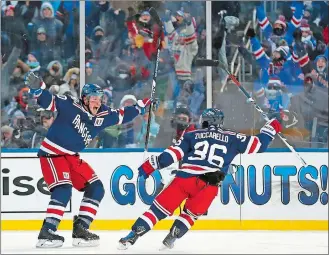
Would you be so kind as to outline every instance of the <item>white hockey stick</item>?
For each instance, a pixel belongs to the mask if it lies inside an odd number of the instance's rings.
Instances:
[[[215,60],[199,59],[200,60],[196,60],[196,65],[198,65],[203,66],[201,65],[219,66],[224,70],[225,70],[231,79],[238,87],[248,99],[248,102],[252,103],[257,111],[262,115],[265,120],[265,121],[269,121],[269,119],[267,115],[250,95],[236,78],[233,74],[231,74],[219,60]],[[301,163],[305,168],[308,165],[298,152],[295,150],[293,146],[288,143],[286,138],[284,137],[282,133],[278,133],[277,135],[296,157]]]

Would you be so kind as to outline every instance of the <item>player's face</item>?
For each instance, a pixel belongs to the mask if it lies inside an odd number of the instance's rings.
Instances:
[[[102,101],[102,97],[98,96],[90,96],[89,101],[89,107],[91,114],[96,115],[101,105]]]

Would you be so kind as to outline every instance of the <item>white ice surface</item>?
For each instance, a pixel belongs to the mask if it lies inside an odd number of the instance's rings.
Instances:
[[[166,235],[168,231],[153,231],[142,237],[132,246],[126,251],[117,250],[117,243],[120,238],[126,235],[128,231],[95,231],[101,238],[99,247],[82,248],[72,247],[71,231],[59,231],[59,233],[65,237],[65,242],[63,247],[54,249],[39,249],[35,248],[38,231],[1,231],[1,254],[103,254],[129,254],[134,253],[145,254],[158,253],[163,254],[167,253],[176,254],[206,253],[211,254],[237,254],[241,253],[246,254],[274,253],[278,254],[282,253],[291,254],[328,254],[328,232],[324,231],[303,231],[299,232],[295,231],[199,231],[191,231],[185,235],[182,239],[177,240],[174,249],[167,251],[159,251],[163,239]]]

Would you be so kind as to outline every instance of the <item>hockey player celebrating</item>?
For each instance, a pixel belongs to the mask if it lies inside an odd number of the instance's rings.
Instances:
[[[150,99],[139,100],[136,105],[114,110],[102,104],[103,91],[97,84],[87,84],[83,87],[80,100],[72,97],[58,96],[51,95],[49,91],[45,89],[46,86],[42,79],[32,72],[29,72],[26,78],[26,84],[29,88],[29,93],[36,98],[39,105],[46,110],[57,111],[57,117],[49,130],[45,139],[41,144],[38,154],[44,179],[51,193],[50,202],[47,209],[46,217],[44,221],[38,237],[37,248],[53,248],[62,246],[65,238],[55,233],[64,213],[64,211],[71,197],[72,191],[72,186],[79,191],[84,192],[84,194],[79,211],[79,215],[74,218],[72,238],[74,246],[97,246],[99,243],[99,236],[88,231],[91,223],[96,215],[99,205],[104,195],[104,191],[103,184],[94,171],[84,160],[80,159],[78,152],[82,151],[92,140],[97,134],[107,126],[123,124],[129,122],[140,114],[144,114],[146,107],[152,103]]]
[[[182,165],[173,181],[156,197],[149,210],[136,220],[132,227],[132,231],[125,237],[120,239],[118,249],[126,249],[135,243],[138,238],[150,231],[157,222],[173,214],[174,210],[186,199],[186,203],[182,212],[174,222],[169,233],[163,241],[164,248],[173,248],[175,240],[181,238],[194,224],[198,217],[205,213],[218,193],[219,186],[227,174],[229,166],[231,162],[237,154],[242,153],[251,154],[264,152],[274,137],[281,129],[280,123],[275,119],[268,121],[261,129],[259,134],[255,136],[248,136],[223,129],[224,113],[216,108],[205,109],[200,118],[202,129],[187,133],[173,146],[171,146],[158,156],[151,155],[138,169],[140,174],[146,178],[156,169],[160,169],[168,166],[177,161],[182,160]]]

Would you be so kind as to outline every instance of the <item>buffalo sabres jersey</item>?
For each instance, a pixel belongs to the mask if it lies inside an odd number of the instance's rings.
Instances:
[[[272,137],[264,133],[261,133],[255,136],[248,136],[243,134],[221,129],[213,126],[209,127],[211,128],[193,131],[185,134],[175,145],[168,148],[158,157],[158,161],[160,168],[166,167],[177,161],[182,160],[182,164],[176,176],[181,177],[189,177],[195,175],[199,175],[220,170],[227,174],[229,166],[232,161],[237,154],[251,154],[264,152],[272,140]]]
[[[41,144],[38,156],[53,155],[73,155],[82,150],[88,145],[97,134],[107,126],[118,125],[131,121],[139,114],[139,110],[137,107],[133,106],[126,107],[115,110],[111,109],[104,105],[102,105],[95,116],[92,115],[87,111],[84,108],[81,101],[73,97],[59,96],[51,95],[48,90],[44,90],[38,98],[38,104],[44,109],[58,112],[54,122],[49,129],[45,139]]]

